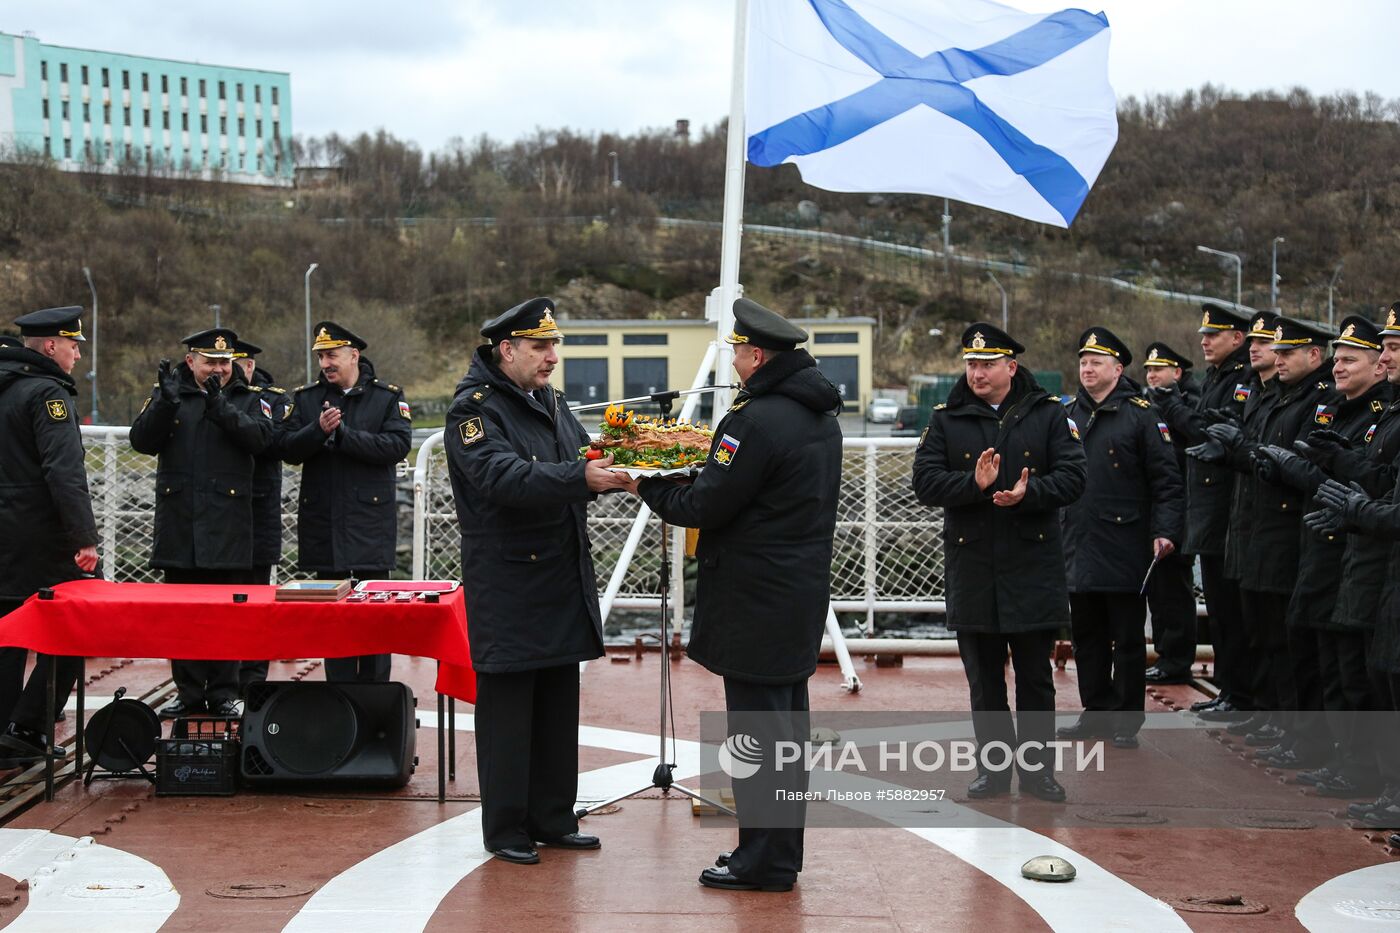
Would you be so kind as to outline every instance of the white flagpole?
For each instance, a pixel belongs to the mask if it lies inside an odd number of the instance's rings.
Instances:
[[[729,383],[733,354],[732,347],[722,339],[733,331],[733,303],[740,296],[739,269],[746,157],[746,135],[744,114],[747,14],[749,0],[736,0],[735,29],[732,70],[731,105],[729,114],[722,227],[721,284],[712,294],[712,319],[717,321],[718,347],[715,383]],[[714,406],[716,422],[732,402],[732,393],[726,388],[715,393]]]

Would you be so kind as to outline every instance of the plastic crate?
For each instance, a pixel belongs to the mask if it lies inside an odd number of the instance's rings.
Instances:
[[[176,719],[170,737],[158,740],[156,755],[157,782],[155,792],[157,796],[230,796],[237,792],[241,720],[203,717]]]

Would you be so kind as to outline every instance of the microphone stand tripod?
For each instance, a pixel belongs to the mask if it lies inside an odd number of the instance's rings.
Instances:
[[[667,795],[674,791],[733,816],[737,815],[734,810],[676,782],[673,777],[676,762],[667,760],[668,715],[672,707],[670,687],[671,641],[667,634],[671,573],[668,540],[670,527],[662,521],[660,548],[660,580],[661,646],[659,690],[659,747],[658,762],[649,785],[575,811],[577,817],[581,818],[624,799],[655,789]],[[654,393],[632,401],[650,400],[658,403],[662,420],[670,417],[673,401],[684,392],[672,391]],[[674,758],[674,735],[672,735],[673,754]]]

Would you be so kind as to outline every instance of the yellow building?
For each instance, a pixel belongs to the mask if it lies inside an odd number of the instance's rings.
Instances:
[[[560,349],[564,391],[571,405],[592,404],[608,400],[641,396],[666,389],[688,389],[717,331],[715,323],[701,319],[645,320],[590,320],[560,317],[560,325],[566,336]],[[872,338],[875,318],[865,317],[794,319],[812,337],[804,346],[816,359],[819,366],[841,393],[850,411],[861,411],[872,395]],[[699,416],[704,420],[712,417],[707,397]]]

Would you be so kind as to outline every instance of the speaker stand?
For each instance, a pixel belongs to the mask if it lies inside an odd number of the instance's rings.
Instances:
[[[663,521],[661,525],[660,558],[660,615],[661,671],[659,681],[659,747],[658,762],[649,784],[629,792],[575,811],[577,817],[581,818],[620,801],[657,788],[667,797],[673,791],[733,816],[738,816],[734,810],[676,782],[672,776],[677,764],[667,761],[668,714],[671,710],[670,687],[671,641],[668,635],[669,604],[671,573],[669,554],[669,526]],[[660,417],[664,420],[670,416],[672,404],[679,394],[675,391],[653,393],[650,397],[660,406]]]

